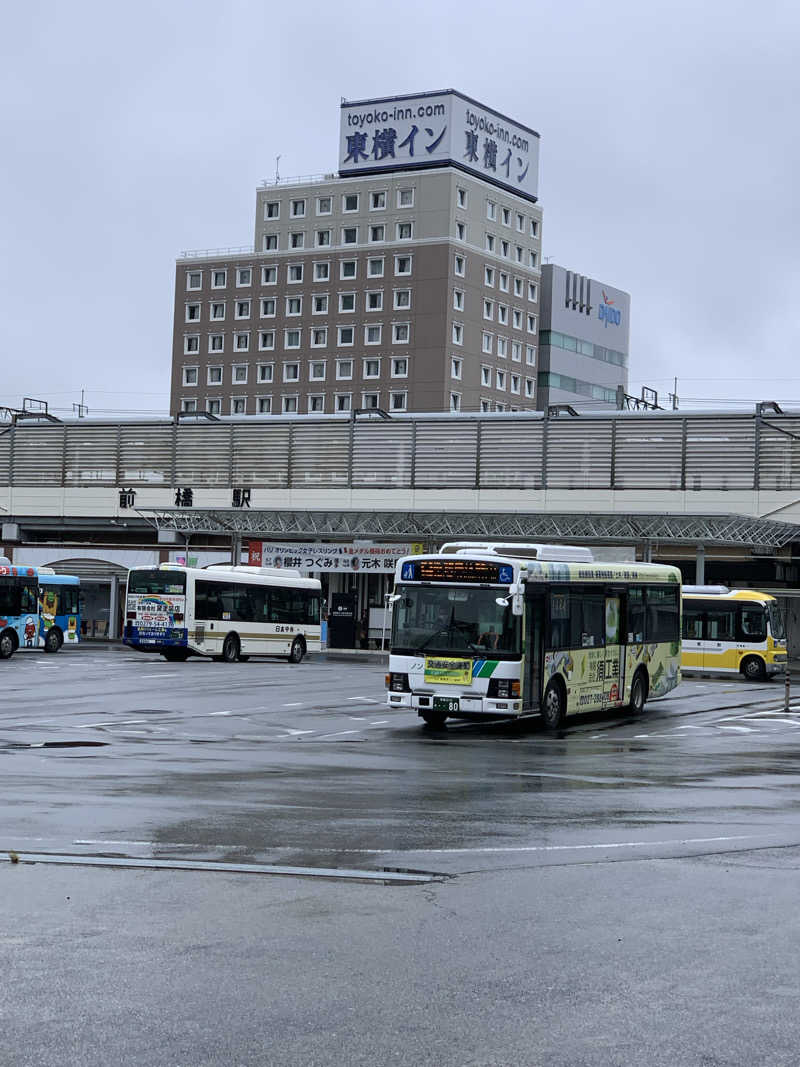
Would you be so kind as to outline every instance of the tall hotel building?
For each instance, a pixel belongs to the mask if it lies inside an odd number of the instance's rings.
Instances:
[[[338,173],[315,180],[266,182],[257,190],[254,246],[236,253],[187,253],[177,260],[171,394],[171,412],[246,415],[350,412],[356,409],[380,409],[390,412],[527,410],[536,408],[542,216],[537,200],[539,134],[451,90],[443,92],[342,104]]]

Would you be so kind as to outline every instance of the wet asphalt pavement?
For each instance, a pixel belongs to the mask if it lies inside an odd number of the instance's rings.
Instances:
[[[667,1064],[799,1064],[797,921],[800,821],[797,814],[800,708],[783,714],[783,683],[689,680],[638,718],[586,716],[555,737],[537,726],[454,724],[435,732],[384,706],[383,666],[311,658],[297,667],[281,661],[171,664],[131,652],[83,648],[52,657],[29,653],[1,665],[0,752],[4,799],[0,824],[0,861],[15,850],[22,862],[0,862],[0,960],[5,972],[1,1064],[260,1064],[264,1063]],[[303,877],[256,873],[266,866],[309,869]],[[160,865],[156,870],[102,865],[138,861]],[[383,884],[408,872],[420,883]],[[55,866],[63,858],[102,866]],[[313,878],[316,869],[348,880]]]

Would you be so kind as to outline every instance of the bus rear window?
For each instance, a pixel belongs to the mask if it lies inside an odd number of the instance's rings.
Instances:
[[[163,595],[184,595],[186,588],[186,576],[183,572],[153,569],[146,570],[133,570],[129,572],[128,583],[128,594]]]

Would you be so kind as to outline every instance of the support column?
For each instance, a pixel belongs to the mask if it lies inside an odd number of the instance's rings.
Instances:
[[[119,579],[113,575],[110,585],[109,613],[108,634],[108,639],[117,639],[119,636],[117,632],[117,628],[119,611]]]
[[[237,533],[233,533],[231,536],[231,563],[235,565],[240,565],[241,561],[241,549],[242,541],[241,534]]]
[[[701,585],[705,584],[705,548],[703,544],[698,544],[696,548],[696,559],[695,584]]]

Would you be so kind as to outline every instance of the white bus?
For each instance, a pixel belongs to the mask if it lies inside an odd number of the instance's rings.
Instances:
[[[427,725],[442,726],[447,718],[494,719],[540,715],[549,728],[559,728],[568,714],[624,707],[640,713],[648,696],[662,696],[680,682],[680,570],[656,564],[595,562],[589,549],[568,546],[450,543],[436,555],[407,557],[399,561],[395,576],[387,701],[390,707],[416,710]]]
[[[319,580],[302,576],[297,570],[217,564],[203,569],[163,563],[158,567],[133,567],[128,574],[123,642],[140,651],[162,654],[168,661],[183,661],[192,655],[212,657],[225,662],[246,661],[252,655],[281,655],[298,664],[307,652],[321,650],[320,608],[321,586]]]

